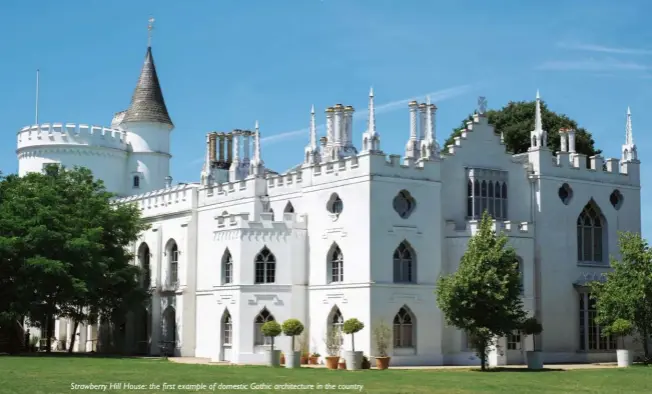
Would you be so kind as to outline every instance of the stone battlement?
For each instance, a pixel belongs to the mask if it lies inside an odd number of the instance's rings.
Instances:
[[[26,126],[17,133],[17,146],[18,150],[33,147],[39,147],[57,145],[64,145],[68,146],[72,145],[109,148],[123,150],[127,150],[126,132],[122,130],[93,125],[69,123],[46,123],[38,125]]]
[[[534,237],[534,224],[526,222],[498,221],[493,221],[492,229],[498,233],[502,231],[504,233],[509,237]],[[446,221],[446,225],[445,229],[446,237],[470,237],[474,235],[478,232],[480,225],[480,220],[470,220],[465,223],[465,228],[459,228],[454,221]]]
[[[233,230],[234,229],[287,231],[293,229],[300,229],[305,230],[307,227],[307,216],[294,213],[284,213],[282,219],[277,221],[273,219],[273,213],[269,212],[259,214],[258,220],[249,220],[249,213],[243,213],[224,215],[219,215],[215,216],[217,223],[217,231]]]
[[[138,195],[134,195],[113,200],[116,204],[122,204],[135,203],[143,212],[144,217],[160,214],[166,214],[180,211],[190,209],[196,206],[196,190],[199,186],[195,184],[182,184],[162,189],[161,189]]]

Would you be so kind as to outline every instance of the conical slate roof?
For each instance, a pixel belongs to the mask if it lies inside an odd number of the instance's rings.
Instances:
[[[143,67],[129,107],[122,122],[150,122],[166,124],[173,126],[173,124],[168,113],[163,96],[157,74],[152,54],[151,47],[148,47]]]

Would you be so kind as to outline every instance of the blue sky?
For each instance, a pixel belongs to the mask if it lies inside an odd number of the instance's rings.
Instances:
[[[607,157],[619,157],[624,135],[626,107],[631,105],[635,138],[643,164],[643,188],[652,180],[646,160],[649,143],[645,114],[652,98],[652,30],[649,26],[652,2],[646,1],[469,1],[383,0],[173,1],[3,0],[0,6],[0,115],[5,129],[0,140],[0,170],[5,173],[16,172],[15,131],[34,122],[35,70],[41,68],[39,121],[44,122],[71,122],[108,125],[114,113],[127,107],[141,67],[147,44],[147,18],[155,17],[153,51],[168,108],[176,127],[172,137],[172,174],[176,182],[198,180],[207,131],[253,128],[255,120],[260,120],[263,160],[279,172],[301,161],[303,148],[307,142],[310,105],[316,105],[319,123],[323,123],[323,109],[338,102],[355,107],[360,115],[354,125],[354,142],[359,146],[364,124],[368,89],[373,85],[379,110],[377,122],[384,150],[401,154],[409,131],[406,100],[431,94],[438,107],[437,131],[440,142],[476,107],[477,95],[487,96],[490,108],[500,108],[510,100],[533,99],[537,88],[551,109],[569,115],[593,133],[597,145]],[[652,229],[647,206],[643,210],[644,229]],[[643,202],[650,195],[643,189]]]

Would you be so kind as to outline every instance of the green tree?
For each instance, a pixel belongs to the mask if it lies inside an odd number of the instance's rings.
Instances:
[[[606,280],[602,282],[595,281],[590,284],[592,296],[596,301],[597,323],[605,327],[611,327],[620,319],[631,322],[636,333],[642,343],[646,360],[650,360],[650,352],[647,340],[652,334],[652,251],[645,240],[637,233],[624,232],[619,234],[619,242],[621,257],[621,262],[612,258],[611,265],[613,271],[606,273]]]
[[[83,168],[65,169],[55,166],[48,166],[44,173],[30,173],[23,177],[12,175],[0,180],[0,226],[3,230],[0,236],[0,270],[9,272],[9,279],[3,276],[2,281],[8,283],[11,290],[7,303],[10,307],[1,310],[9,317],[27,316],[34,321],[43,321],[54,316],[69,317],[74,321],[74,331],[81,322],[94,323],[101,314],[107,321],[119,315],[124,316],[131,307],[143,302],[148,298],[147,290],[140,285],[140,268],[129,263],[134,258],[127,248],[147,226],[140,221],[140,211],[133,205],[116,205],[112,203],[113,194],[107,192],[100,180],[95,180],[89,170]],[[48,342],[53,333],[45,333]],[[74,335],[69,347],[74,346]]]
[[[481,362],[481,369],[485,371],[489,347],[493,344],[496,337],[503,337],[519,328],[526,316],[521,299],[520,280],[517,257],[513,248],[506,246],[508,239],[504,234],[497,235],[492,228],[492,220],[486,210],[483,215],[478,233],[469,240],[468,248],[461,260],[459,268],[456,272],[439,278],[435,292],[438,305],[444,314],[447,323],[467,332]]]
[[[495,127],[496,133],[503,133],[507,150],[515,154],[527,152],[530,145],[530,132],[534,129],[535,109],[535,101],[523,101],[519,102],[510,102],[500,110],[487,110],[488,122]],[[576,130],[576,152],[592,156],[602,152],[595,149],[591,133],[585,129],[578,126],[577,122],[562,114],[558,114],[548,109],[544,101],[541,101],[541,108],[543,128],[547,131],[548,146],[554,153],[560,150],[559,129],[564,128],[571,128]],[[452,133],[446,141],[445,146],[454,144],[454,137],[460,136],[466,125],[467,121],[472,120],[473,115],[469,115]]]

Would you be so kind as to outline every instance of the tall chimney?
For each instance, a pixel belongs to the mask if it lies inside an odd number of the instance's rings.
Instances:
[[[221,132],[217,135],[219,141],[219,145],[218,149],[219,155],[218,160],[220,163],[224,163],[225,157],[224,153],[225,147],[225,133]]]
[[[424,140],[426,132],[427,116],[427,107],[425,103],[421,103],[418,107],[419,111],[419,131],[418,140],[420,141]]]
[[[328,107],[325,112],[326,112],[326,123],[327,141],[328,145],[332,146],[335,139],[334,136],[334,129],[333,125],[334,121],[333,119],[334,117],[334,110],[332,107]]]
[[[251,137],[253,133],[249,130],[245,130],[244,132],[243,130],[243,161],[245,162],[249,162],[250,160],[250,154],[251,150],[250,145],[250,137]]]
[[[344,142],[345,146],[350,147],[353,145],[352,140],[352,121],[353,115],[355,111],[353,107],[352,106],[348,106],[346,107],[345,108],[345,138]]]
[[[209,160],[211,164],[217,161],[216,154],[216,152],[217,132],[213,132],[209,134]]]
[[[232,132],[228,133],[226,133],[227,149],[227,160],[226,160],[228,164],[231,164],[233,159],[233,139],[234,137]]]

